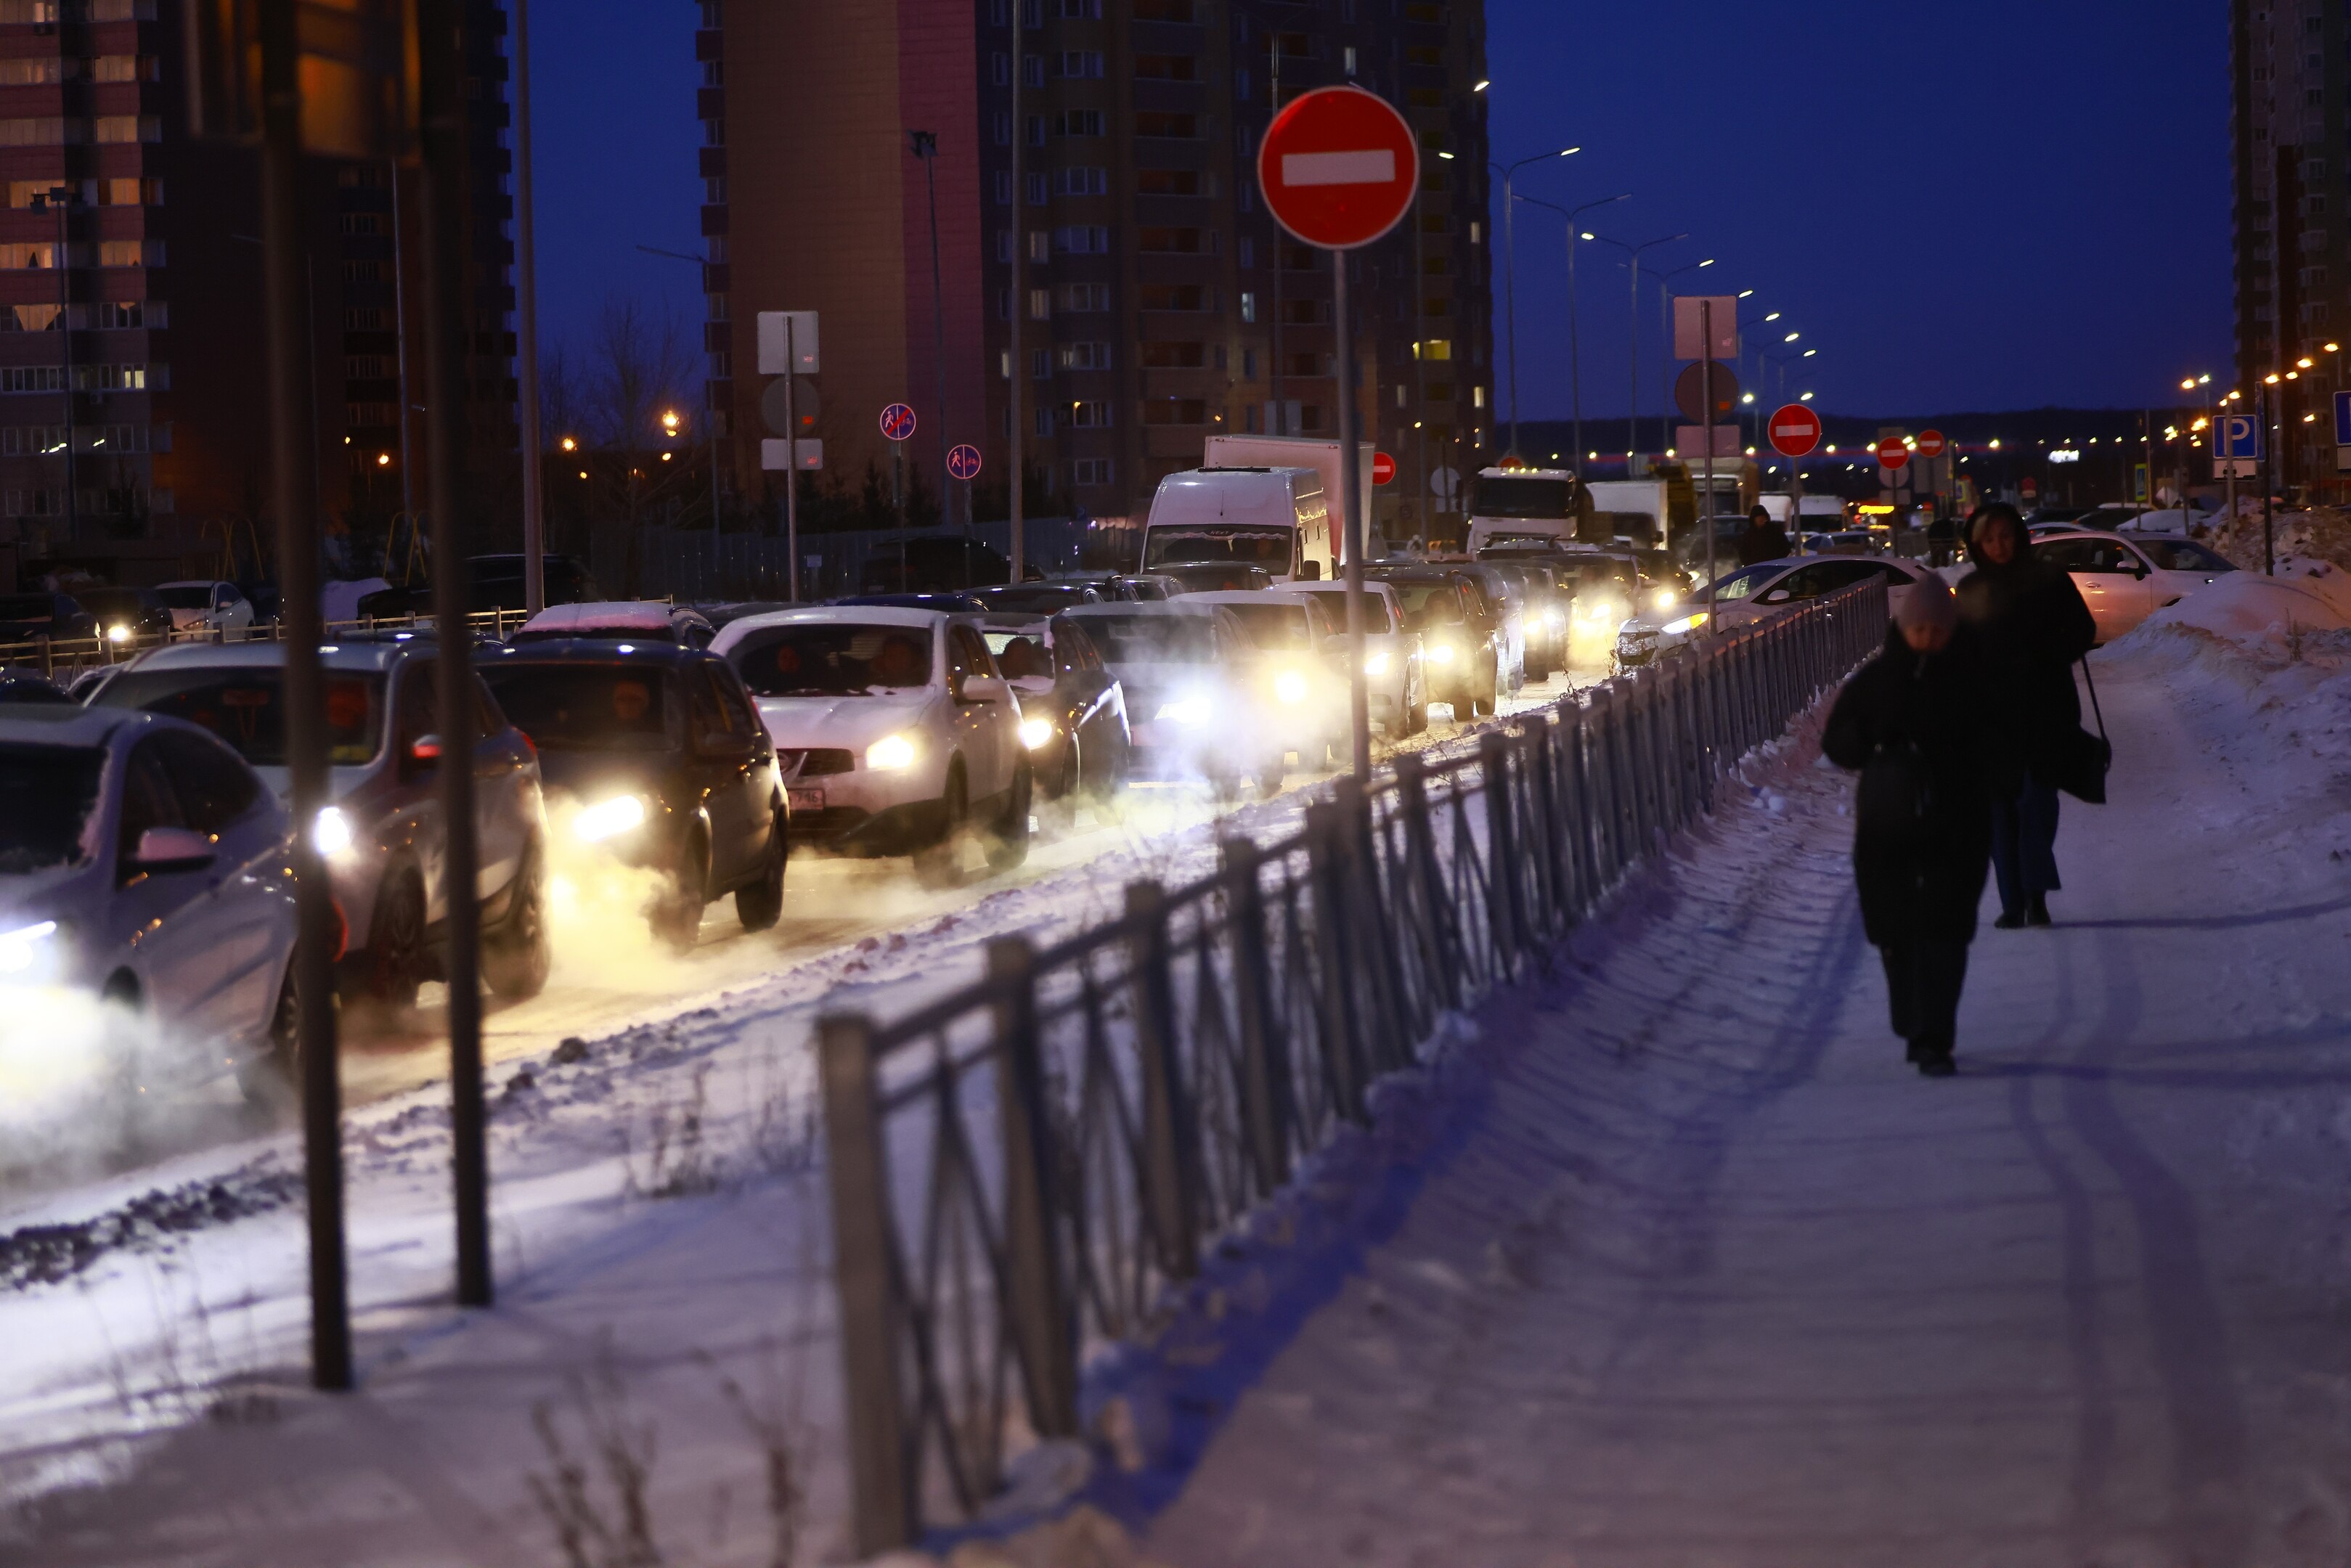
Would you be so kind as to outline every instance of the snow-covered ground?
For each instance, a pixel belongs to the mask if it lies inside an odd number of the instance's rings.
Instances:
[[[1170,1564],[1348,1563],[1489,1568],[1832,1568],[2342,1563],[2351,1553],[2351,653],[2340,635],[2275,639],[2250,611],[2222,629],[2153,625],[2095,659],[2117,753],[2110,807],[2066,806],[2054,930],[1981,933],[1962,1017],[1957,1081],[1921,1081],[1886,1030],[1884,986],[1849,890],[1845,780],[1823,770],[1792,779],[1783,816],[1734,815],[1577,949],[1553,979],[1485,1020],[1486,1110],[1464,1150],[1431,1180],[1405,1222],[1245,1395],[1147,1547]]]

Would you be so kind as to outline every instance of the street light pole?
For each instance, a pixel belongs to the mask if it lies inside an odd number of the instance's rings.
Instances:
[[[528,0],[514,0],[515,26],[516,232],[522,428],[524,577],[527,612],[534,615],[545,608],[543,468],[536,286],[531,106]]]
[[[1688,234],[1682,234],[1661,237],[1635,246],[1594,234],[1587,236],[1596,242],[1610,245],[1627,253],[1631,275],[1631,318],[1630,321],[1628,432],[1627,436],[1628,475],[1630,478],[1631,459],[1637,455],[1637,413],[1639,304],[1639,258],[1647,249],[1689,238]]]
[[[1578,479],[1583,478],[1584,450],[1582,424],[1580,359],[1580,318],[1577,291],[1577,246],[1579,236],[1577,222],[1582,213],[1630,199],[1630,192],[1583,204],[1571,209],[1534,198],[1522,198],[1529,203],[1562,214],[1566,221],[1567,272],[1570,311],[1571,364],[1574,453],[1573,468]]]
[[[1506,166],[1489,161],[1489,166],[1503,175],[1504,197],[1506,268],[1506,328],[1510,355],[1510,383],[1511,408],[1510,456],[1519,457],[1520,410],[1517,373],[1520,357],[1517,342],[1515,308],[1514,178],[1517,171],[1534,162],[1572,156],[1582,150],[1577,146],[1520,159]]]

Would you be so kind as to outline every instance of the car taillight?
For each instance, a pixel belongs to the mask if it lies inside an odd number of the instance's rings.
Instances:
[[[517,728],[515,732],[521,740],[529,758],[534,761],[538,761],[538,754],[535,743],[528,734]]]

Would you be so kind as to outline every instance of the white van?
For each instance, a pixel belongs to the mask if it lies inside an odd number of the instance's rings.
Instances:
[[[1668,486],[1664,479],[1650,478],[1624,480],[1594,480],[1586,485],[1597,510],[1617,517],[1614,537],[1646,547],[1662,544],[1666,538],[1669,507]],[[1626,521],[1646,518],[1646,526]]]
[[[1237,564],[1260,566],[1277,581],[1324,580],[1332,575],[1334,516],[1320,476],[1309,468],[1205,468],[1167,475],[1156,491],[1145,526],[1140,570],[1146,575],[1173,566]]]
[[[1547,538],[1568,544],[1577,540],[1583,515],[1592,509],[1583,488],[1572,471],[1488,468],[1477,475],[1468,507],[1468,549],[1474,555],[1489,545]]]

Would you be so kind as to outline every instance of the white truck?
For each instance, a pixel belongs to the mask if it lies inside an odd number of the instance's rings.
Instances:
[[[1573,471],[1487,468],[1479,474],[1472,488],[1468,513],[1469,550],[1473,555],[1491,545],[1545,538],[1571,544],[1587,536],[1586,521],[1594,509]]]
[[[1846,502],[1834,495],[1807,495],[1796,499],[1795,513],[1803,532],[1830,533],[1843,531],[1850,527]],[[1788,529],[1792,536],[1798,532],[1799,524],[1791,521],[1791,497],[1782,492],[1760,496],[1759,502],[1773,519]]]
[[[1587,486],[1597,512],[1620,517],[1646,517],[1648,538],[1641,539],[1620,519],[1614,535],[1637,544],[1654,547],[1665,543],[1670,514],[1668,482],[1662,478],[1589,482]]]
[[[1219,435],[1207,438],[1202,470],[1260,468],[1306,468],[1319,476],[1331,517],[1336,522],[1343,506],[1343,465],[1339,441],[1301,437],[1253,435]],[[1360,517],[1371,517],[1374,444],[1366,439],[1358,443]],[[1333,561],[1343,559],[1343,535],[1330,558]]]
[[[1309,467],[1231,467],[1181,471],[1165,476],[1155,492],[1144,532],[1141,570],[1147,575],[1177,566],[1258,566],[1278,582],[1331,578],[1339,555],[1333,535],[1338,509],[1335,497],[1327,497],[1321,476]]]

